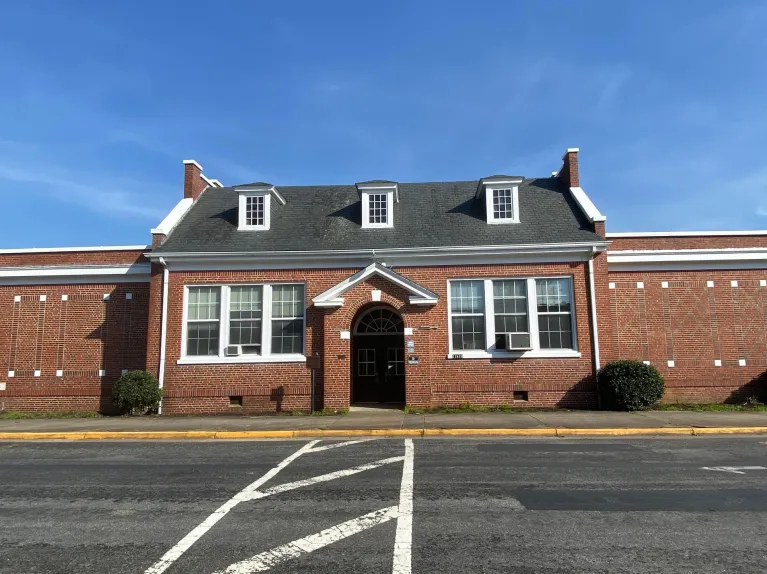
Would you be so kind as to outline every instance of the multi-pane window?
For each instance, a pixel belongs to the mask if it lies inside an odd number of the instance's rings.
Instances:
[[[375,376],[375,349],[358,349],[358,375],[363,376]]]
[[[261,354],[263,302],[263,286],[258,286],[230,287],[229,312],[229,345],[242,345],[242,354]]]
[[[513,193],[512,189],[495,189],[492,191],[493,215],[493,219],[511,219],[514,217],[513,210]]]
[[[404,375],[404,349],[400,347],[387,348],[387,371],[389,375]]]
[[[451,292],[452,348],[456,350],[472,349],[485,349],[484,288],[483,281],[468,280],[470,281],[454,281],[450,284]]]
[[[305,304],[303,284],[262,284],[264,285],[199,286],[187,287],[184,357],[204,357],[215,356],[225,360],[243,356],[264,356],[294,355],[289,361],[304,355]]]
[[[567,349],[572,347],[571,294],[570,283],[569,279],[536,279],[538,326],[540,341],[540,348],[545,349]]]
[[[449,281],[450,305],[450,352],[475,351],[485,352],[506,351],[561,351],[576,351],[573,322],[572,278],[524,278],[520,279],[489,279],[453,280]]]
[[[525,279],[493,281],[493,295],[496,349],[506,349],[506,334],[511,334],[511,348],[530,348],[530,336],[528,323],[527,300],[527,288]]]
[[[272,340],[271,349],[272,353],[303,353],[303,330],[304,300],[303,285],[292,284],[290,285],[275,285],[272,289]]]
[[[261,195],[257,195],[255,196],[248,196],[245,198],[246,202],[246,209],[245,222],[246,226],[264,226],[265,214],[265,196]]]
[[[385,193],[381,194],[368,194],[368,222],[371,224],[387,224],[388,208],[387,200],[388,194]]]
[[[220,287],[194,287],[189,289],[187,317],[186,354],[192,356],[207,356],[219,354],[220,292]]]

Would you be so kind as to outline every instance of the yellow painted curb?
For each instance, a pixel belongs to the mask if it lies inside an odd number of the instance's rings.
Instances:
[[[702,428],[695,427],[693,430],[694,435],[728,434],[744,434],[763,433],[767,433],[767,427],[700,427]]]
[[[289,431],[280,430],[278,431],[221,431],[215,432],[214,438],[219,439],[247,439],[270,438],[293,438],[296,432],[291,430]]]
[[[708,427],[704,428],[682,427],[654,427],[650,428],[544,428],[522,429],[511,428],[457,429],[314,429],[255,431],[100,431],[74,432],[0,432],[0,440],[108,440],[122,439],[126,440],[189,439],[266,439],[321,438],[364,436],[391,437],[474,436],[539,436],[543,437],[596,436],[689,435],[744,434],[767,433],[767,427]]]
[[[384,436],[401,437],[406,436],[410,437],[423,435],[423,429],[355,429],[351,430],[337,429],[303,429],[294,431],[294,437],[337,437],[360,436]]]
[[[581,428],[557,428],[556,431],[557,436],[588,436],[592,435],[615,436],[650,435],[657,435],[661,434],[668,435],[693,435],[692,427],[652,427],[650,428],[597,428],[593,429]]]
[[[84,438],[85,432],[5,432],[0,434],[0,440],[79,440]]]
[[[514,428],[510,429],[506,428],[482,429],[436,429],[428,428],[423,431],[424,436],[469,436],[473,435],[516,436],[556,436],[556,429],[552,428],[522,429],[518,429]]]

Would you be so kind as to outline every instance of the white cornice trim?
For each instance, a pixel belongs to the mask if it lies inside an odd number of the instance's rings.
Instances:
[[[143,264],[97,266],[99,265],[60,266],[0,267],[0,285],[25,284],[113,283],[118,282],[148,282],[150,278],[150,264],[142,263]]]
[[[220,181],[206,177],[205,175],[201,173],[200,176],[210,187],[223,187],[223,186]]]
[[[151,229],[151,234],[163,234],[167,236],[183,217],[191,207],[195,201],[191,198],[182,198],[156,228]]]
[[[581,187],[570,187],[570,192],[573,198],[583,212],[589,219],[592,223],[597,222],[602,222],[606,221],[606,217],[597,209],[595,205]]]
[[[35,248],[20,248],[0,249],[0,255],[10,254],[45,253],[86,252],[96,252],[103,251],[107,252],[114,251],[144,251],[151,248],[151,245],[126,245],[122,246],[98,246],[76,247],[57,247]]]
[[[609,251],[607,255],[609,271],[687,270],[724,269],[767,269],[767,248],[724,248],[720,249],[649,250],[635,250]]]
[[[703,237],[710,236],[754,236],[767,235],[767,230],[740,230],[736,231],[679,231],[657,232],[616,232],[606,233],[606,238],[652,237],[692,237],[699,236]]]
[[[546,263],[586,261],[596,252],[606,251],[608,242],[589,242],[583,243],[511,245],[489,246],[463,246],[348,250],[246,252],[220,253],[182,252],[150,253],[146,256],[154,259],[162,257],[171,264],[174,271],[259,269],[334,268],[365,267],[373,261],[381,261],[392,267],[475,264],[532,263]]]
[[[439,299],[436,294],[386,267],[378,263],[372,263],[357,273],[345,279],[313,299],[313,303],[320,307],[339,307],[343,305],[343,299],[339,296],[371,276],[377,275],[401,287],[410,292],[409,303],[419,305],[435,305]]]
[[[193,165],[197,167],[202,173],[203,169],[203,168],[196,160],[192,159],[187,159],[181,162],[185,165]]]

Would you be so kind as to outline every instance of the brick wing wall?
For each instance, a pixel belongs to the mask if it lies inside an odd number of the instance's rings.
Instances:
[[[111,384],[120,376],[122,370],[145,369],[149,284],[131,283],[127,284],[14,286],[0,286],[0,381],[6,382],[6,390],[0,390],[0,409],[38,411],[85,411],[108,410]]]
[[[767,287],[761,285],[759,281],[767,279],[767,271],[759,270],[728,271],[650,272],[611,272],[609,278],[614,287],[610,291],[610,305],[614,344],[618,358],[645,360],[657,367],[666,378],[667,386],[665,402],[704,402],[741,401],[761,393],[760,379],[767,370]]]

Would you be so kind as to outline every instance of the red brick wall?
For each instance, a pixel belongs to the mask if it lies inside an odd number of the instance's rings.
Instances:
[[[82,251],[50,252],[4,253],[0,253],[0,267],[47,265],[109,265],[120,264],[149,263],[144,256],[145,250],[126,250],[124,251]]]
[[[610,292],[610,314],[615,351],[615,357],[650,361],[666,378],[666,402],[706,402],[741,401],[764,392],[758,380],[767,370],[767,287],[760,286],[760,280],[767,280],[767,270],[715,271],[610,272],[608,280],[616,285]],[[721,360],[721,367],[715,367],[714,360]],[[637,288],[637,281],[645,284],[643,289]],[[745,359],[747,365],[739,366],[740,359]],[[708,287],[708,281],[714,281],[714,287]],[[668,361],[674,361],[674,367],[668,367]],[[737,287],[731,286],[731,281],[737,281]]]
[[[311,299],[353,273],[352,269],[272,271],[200,272],[170,273],[164,412],[170,414],[201,412],[267,412],[309,408],[310,376],[303,363],[203,365],[178,365],[182,337],[183,289],[187,284],[298,281],[306,281],[307,317],[307,353],[321,353],[324,366],[316,382],[325,408],[348,407],[350,388],[350,340],[340,338],[340,330],[350,330],[357,311],[371,303],[371,289],[381,289],[383,302],[392,306],[402,314],[406,326],[414,329],[415,354],[419,357],[420,365],[406,365],[407,402],[412,405],[425,406],[441,404],[512,402],[514,390],[528,390],[530,405],[590,406],[595,404],[586,263],[567,264],[398,268],[398,272],[438,294],[441,302],[432,307],[409,305],[407,294],[400,288],[376,276],[344,293],[345,305],[339,309],[317,309],[311,305]],[[543,276],[548,275],[570,275],[574,277],[577,335],[581,358],[553,359],[448,359],[447,279],[451,278],[478,277]],[[243,396],[243,408],[232,409],[228,405],[230,395]]]
[[[148,296],[148,284],[140,283],[120,284],[0,286],[0,381],[6,382],[6,390],[0,392],[0,409],[11,409],[45,411],[66,410],[110,410],[109,395],[112,383],[120,376],[122,369],[143,369],[145,364]],[[14,377],[8,377],[8,371],[14,371]],[[105,376],[98,375],[103,369]]]
[[[708,249],[731,248],[767,247],[767,234],[762,235],[703,236],[641,237],[606,237],[611,243],[608,250],[612,251],[621,250],[654,250],[677,249]]]

